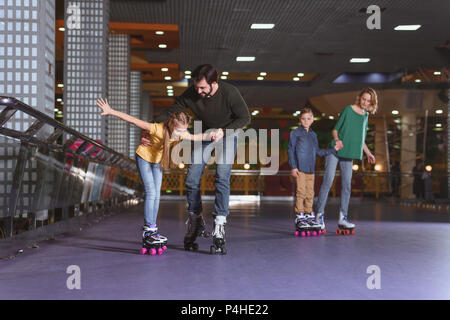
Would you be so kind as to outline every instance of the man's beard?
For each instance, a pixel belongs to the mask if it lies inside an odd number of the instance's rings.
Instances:
[[[201,95],[201,98],[210,98],[211,96],[211,94],[213,90],[212,85],[210,85],[210,89],[208,93],[204,94],[206,95],[204,96]]]

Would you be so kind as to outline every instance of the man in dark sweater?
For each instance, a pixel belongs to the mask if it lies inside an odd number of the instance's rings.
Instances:
[[[237,134],[225,134],[227,129],[241,129],[250,123],[250,116],[247,105],[236,87],[223,82],[218,83],[218,75],[216,69],[208,64],[198,66],[193,72],[192,77],[194,83],[181,96],[177,97],[175,103],[155,119],[156,123],[166,121],[172,112],[183,111],[187,108],[191,110],[198,120],[201,120],[203,132],[208,130],[212,131],[213,142],[205,141],[194,147],[191,157],[191,162],[187,174],[186,181],[189,218],[188,229],[184,239],[184,246],[186,250],[197,250],[198,246],[195,241],[198,236],[206,236],[205,223],[201,214],[202,208],[200,184],[203,171],[211,154],[211,150],[216,150],[215,201],[213,216],[215,216],[213,238],[213,246],[211,246],[211,253],[226,253],[225,242],[225,230],[226,218],[229,213],[228,209],[230,190],[230,177],[237,146]],[[217,153],[218,148],[221,152],[222,158]],[[204,157],[205,149],[209,156]],[[226,160],[222,156],[226,154]]]

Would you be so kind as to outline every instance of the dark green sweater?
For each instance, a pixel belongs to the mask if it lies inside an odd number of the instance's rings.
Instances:
[[[162,122],[166,121],[171,113],[183,111],[187,108],[193,112],[197,119],[202,121],[202,127],[203,131],[212,128],[216,129],[221,128],[225,131],[225,129],[235,129],[242,128],[250,123],[250,115],[247,105],[236,87],[230,84],[223,82],[219,82],[219,87],[215,94],[209,98],[203,98],[195,92],[194,86],[190,86],[181,96],[177,97],[174,104],[170,107],[164,110],[155,120],[155,122]]]

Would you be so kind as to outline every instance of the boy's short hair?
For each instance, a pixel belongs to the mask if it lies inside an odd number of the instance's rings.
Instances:
[[[303,108],[300,110],[300,114],[299,116],[300,118],[303,114],[310,113],[314,116],[314,115],[311,109],[309,108]]]

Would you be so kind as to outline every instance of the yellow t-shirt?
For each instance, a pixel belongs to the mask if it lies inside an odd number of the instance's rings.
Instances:
[[[141,143],[137,148],[135,153],[148,162],[155,163],[160,163],[162,159],[163,151],[164,122],[159,123],[150,123],[149,137],[147,137],[153,145],[151,147],[147,146],[143,146]],[[171,139],[169,141],[171,145],[176,142],[181,140],[189,136],[189,132],[187,130],[180,138],[179,140]]]

